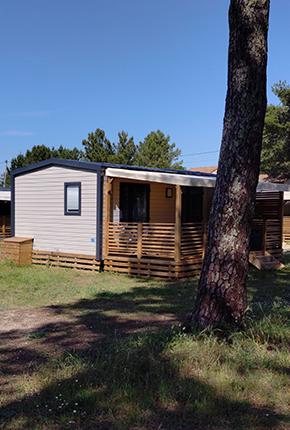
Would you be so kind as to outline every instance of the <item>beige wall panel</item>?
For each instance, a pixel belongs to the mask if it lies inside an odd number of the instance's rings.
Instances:
[[[15,178],[15,236],[34,237],[34,249],[60,252],[64,252],[92,255],[96,255],[96,208],[97,186],[97,175],[93,172],[89,172],[54,166],[19,176]],[[81,182],[81,216],[64,216],[64,182]]]

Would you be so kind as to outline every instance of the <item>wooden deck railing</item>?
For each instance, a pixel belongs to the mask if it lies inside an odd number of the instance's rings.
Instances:
[[[122,256],[133,256],[138,258],[149,257],[159,257],[162,259],[172,259],[177,261],[194,257],[202,257],[204,252],[206,236],[205,226],[201,223],[185,223],[181,224],[181,230],[178,241],[176,227],[174,223],[126,223],[110,222],[108,227],[107,250],[107,255]],[[281,234],[279,220],[274,220],[253,219],[253,228],[261,230],[262,238],[262,251],[270,251],[278,254],[280,251],[279,247]],[[289,233],[288,240],[290,240],[290,216],[289,219]],[[285,222],[284,224],[284,240],[285,238]],[[177,253],[177,245],[179,247]]]
[[[174,223],[118,223],[110,222],[108,229],[108,244],[107,249],[109,255],[133,255],[139,258],[144,257],[158,257],[174,259],[176,254],[176,243],[175,236],[176,232]],[[182,257],[202,255],[204,235],[203,234],[203,227],[201,223],[185,223],[181,227],[180,253]]]
[[[281,247],[282,239],[281,235],[282,233],[281,223],[279,219],[262,219],[254,218],[252,225],[252,229],[260,230],[262,237],[262,246],[261,251],[265,252],[267,251],[272,253],[270,254],[275,255],[279,256],[282,251]],[[290,234],[290,229],[289,232]]]
[[[205,237],[204,232],[204,227],[202,223],[183,223],[181,230],[181,256],[194,256],[203,254]]]
[[[10,217],[9,217],[5,215],[0,215],[0,240],[6,239],[6,237],[10,237],[11,235]]]
[[[2,226],[0,223],[0,240],[6,239],[6,237],[10,237],[11,235],[11,229],[10,225],[3,224]]]

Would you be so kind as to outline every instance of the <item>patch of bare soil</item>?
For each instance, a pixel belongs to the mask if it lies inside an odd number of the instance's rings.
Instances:
[[[112,313],[103,308],[102,310],[94,308],[85,311],[82,307],[78,309],[53,306],[40,308],[7,310],[0,311],[0,393],[8,395],[13,388],[13,381],[19,375],[35,370],[37,366],[53,356],[57,357],[65,352],[89,351],[97,347],[102,342],[112,341],[116,337],[146,330],[155,330],[162,326],[173,324],[175,320],[174,315],[151,315],[145,314],[135,315],[124,312],[118,313]]]

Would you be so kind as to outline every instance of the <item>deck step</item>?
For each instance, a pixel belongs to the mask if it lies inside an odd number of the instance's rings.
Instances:
[[[269,253],[266,251],[265,253],[255,252],[250,252],[249,259],[250,264],[251,264],[259,270],[274,270],[281,269],[285,266],[283,264]]]

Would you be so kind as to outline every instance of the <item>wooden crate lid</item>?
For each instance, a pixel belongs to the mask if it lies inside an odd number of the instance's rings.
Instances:
[[[31,237],[11,237],[9,238],[5,238],[3,242],[15,243],[19,243],[32,242],[33,240],[33,238]]]

